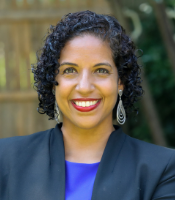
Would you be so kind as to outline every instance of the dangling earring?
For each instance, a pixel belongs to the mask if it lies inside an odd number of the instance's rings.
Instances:
[[[55,99],[55,103],[54,110],[56,111],[54,117],[55,115],[55,120],[56,120],[58,124],[64,121],[63,120],[63,119],[61,111],[60,111],[57,103]]]
[[[63,122],[62,114],[60,110],[59,109],[56,99],[55,100],[54,110],[54,114],[55,120],[56,120],[58,124],[62,122]],[[55,91],[53,88],[52,91],[53,95],[55,95]]]
[[[117,116],[116,119],[117,117],[117,122],[121,125],[123,125],[125,123],[126,117],[125,110],[123,106],[121,98],[123,91],[121,90],[119,90],[119,94],[120,98],[117,109],[117,114],[116,112]]]
[[[55,95],[55,90],[53,88],[52,91],[53,95]]]

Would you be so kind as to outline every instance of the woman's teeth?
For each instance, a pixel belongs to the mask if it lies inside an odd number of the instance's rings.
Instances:
[[[99,101],[97,100],[95,101],[74,101],[75,104],[82,107],[88,107],[92,105],[94,105]]]

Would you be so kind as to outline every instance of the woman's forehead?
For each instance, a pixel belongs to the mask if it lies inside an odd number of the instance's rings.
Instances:
[[[72,58],[79,58],[81,57],[85,59],[93,59],[91,58],[98,59],[102,59],[100,58],[107,59],[112,59],[112,52],[107,42],[95,36],[91,35],[85,35],[83,36],[78,36],[74,38],[67,42],[63,49],[61,51],[60,58],[61,60],[67,58],[71,59]]]

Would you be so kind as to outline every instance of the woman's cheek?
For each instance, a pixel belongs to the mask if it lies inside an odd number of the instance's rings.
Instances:
[[[109,81],[103,83],[103,90],[104,92],[106,97],[110,97],[113,96],[114,98],[115,93],[117,97],[117,90],[118,86],[117,88],[117,82],[112,80]]]
[[[57,86],[57,90],[58,94],[57,97],[60,98],[68,100],[71,98],[71,94],[73,90],[74,86],[74,82],[72,81],[68,81],[60,79],[59,81],[59,85]]]

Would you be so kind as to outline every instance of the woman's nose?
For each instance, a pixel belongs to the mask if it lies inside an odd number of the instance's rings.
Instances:
[[[92,74],[89,73],[91,72],[85,71],[80,74],[76,88],[77,91],[83,94],[87,94],[92,92],[94,90],[93,79]]]

